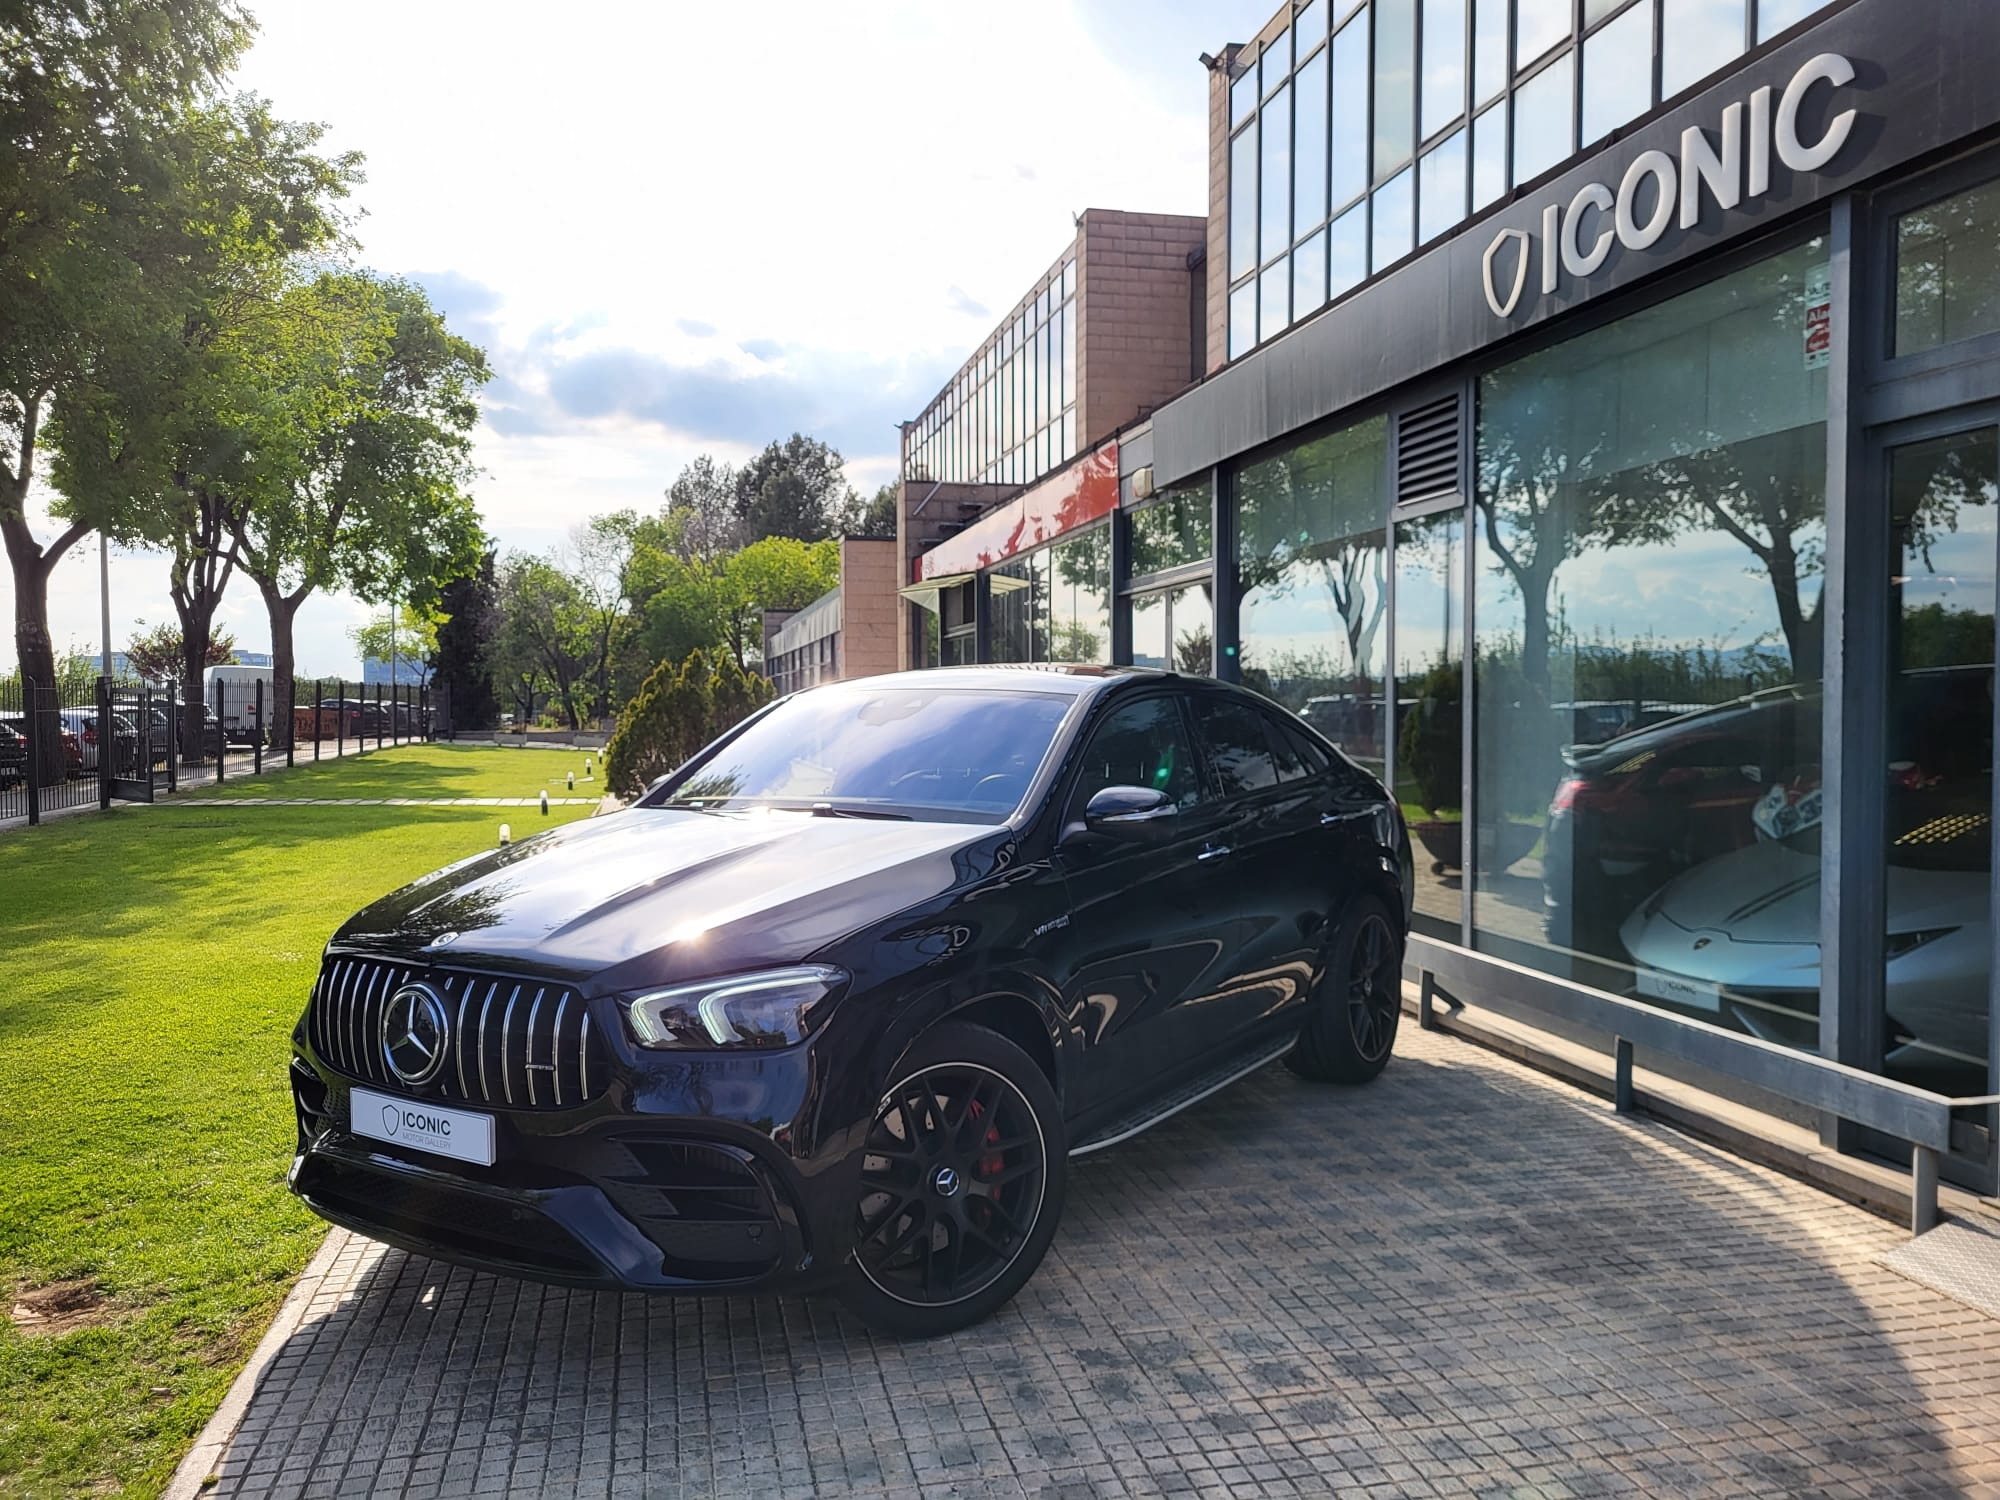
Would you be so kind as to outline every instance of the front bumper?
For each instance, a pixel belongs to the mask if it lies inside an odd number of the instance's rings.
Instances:
[[[492,1166],[470,1165],[355,1135],[349,1127],[350,1093],[356,1086],[386,1093],[381,1081],[350,1079],[319,1057],[301,1033],[291,1069],[299,1142],[288,1182],[319,1216],[368,1237],[466,1267],[575,1287],[685,1293],[803,1291],[830,1283],[849,1249],[856,1189],[844,1138],[813,1154],[806,1102],[815,1097],[812,1046],[744,1057],[622,1054],[608,1086],[590,1101],[569,1109],[480,1109],[495,1120],[496,1160]]]

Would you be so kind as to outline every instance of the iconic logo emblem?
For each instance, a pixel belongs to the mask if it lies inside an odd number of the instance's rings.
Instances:
[[[941,1166],[936,1170],[933,1180],[934,1189],[940,1196],[947,1197],[953,1196],[959,1191],[961,1184],[958,1172],[950,1166]]]
[[[1510,316],[1519,304],[1526,287],[1529,266],[1531,241],[1526,231],[1516,228],[1501,230],[1486,250],[1483,263],[1483,279],[1486,298],[1495,316],[1503,319]],[[1511,241],[1517,244],[1517,252],[1512,287],[1503,301],[1496,286],[1495,266],[1500,250]]]
[[[443,1067],[448,1049],[449,1022],[444,1003],[437,993],[424,983],[414,982],[397,989],[384,1008],[381,1038],[383,1055],[391,1071],[405,1084],[417,1088],[433,1079]]]

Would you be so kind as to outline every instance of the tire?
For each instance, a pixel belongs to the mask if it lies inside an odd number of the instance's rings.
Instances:
[[[1401,968],[1405,942],[1389,909],[1375,897],[1363,895],[1350,902],[1330,942],[1326,966],[1296,1044],[1285,1060],[1292,1071],[1310,1080],[1349,1085],[1368,1083],[1382,1072],[1392,1054],[1401,1014]]]
[[[1067,1142],[1056,1093],[1039,1067],[1022,1049],[990,1029],[948,1022],[921,1036],[893,1070],[869,1128],[856,1203],[856,1249],[839,1296],[851,1312],[878,1333],[901,1339],[933,1338],[979,1323],[1014,1297],[1040,1264],[1059,1224],[1066,1184]]]

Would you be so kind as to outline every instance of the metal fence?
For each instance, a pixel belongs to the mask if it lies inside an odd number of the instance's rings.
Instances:
[[[339,679],[294,681],[290,703],[279,702],[265,682],[216,679],[200,705],[189,705],[173,686],[157,689],[103,679],[52,686],[25,683],[0,681],[0,823],[24,818],[33,824],[49,813],[116,800],[146,801],[188,783],[217,782],[308,762],[440,738],[450,726],[444,700],[427,686],[358,684]]]

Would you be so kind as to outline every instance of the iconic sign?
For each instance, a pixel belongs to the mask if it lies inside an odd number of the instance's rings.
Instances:
[[[1854,107],[1833,114],[1815,142],[1801,139],[1801,112],[1811,92],[1821,84],[1838,91],[1854,82],[1855,70],[1849,59],[1829,52],[1806,61],[1779,96],[1769,85],[1723,110],[1719,146],[1701,126],[1690,126],[1682,133],[1678,159],[1659,149],[1644,151],[1630,163],[1616,189],[1602,182],[1587,182],[1567,204],[1549,204],[1543,211],[1539,241],[1525,229],[1502,229],[1488,246],[1483,259],[1484,294],[1495,317],[1510,318],[1520,305],[1528,284],[1531,258],[1539,261],[1541,293],[1551,296],[1560,290],[1563,274],[1582,281],[1602,268],[1618,245],[1631,252],[1648,251],[1676,224],[1685,231],[1699,226],[1706,196],[1727,212],[1770,192],[1773,155],[1788,170],[1806,175],[1824,170],[1847,143],[1858,117]],[[1511,268],[1502,268],[1512,247]]]

